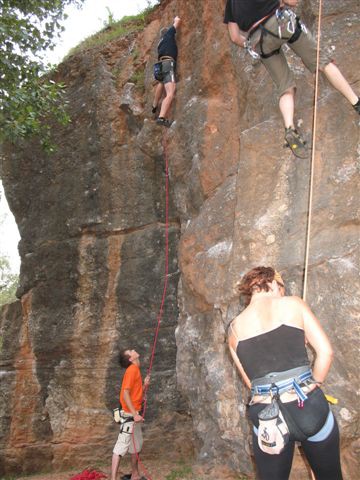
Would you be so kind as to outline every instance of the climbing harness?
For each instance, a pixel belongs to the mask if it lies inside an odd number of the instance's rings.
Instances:
[[[267,15],[259,20],[254,24],[250,28],[247,33],[247,38],[245,42],[244,43],[244,47],[246,51],[253,59],[258,60],[261,56],[254,50],[254,46],[252,41],[251,40],[251,36],[255,33],[262,23],[263,23],[268,19],[274,14],[274,11],[273,11]]]
[[[173,82],[176,80],[175,75],[176,62],[172,57],[166,56],[162,56],[153,66],[153,73],[154,77],[157,81],[162,82],[165,80]],[[169,79],[166,79],[168,75]]]
[[[114,412],[114,418],[116,422],[120,424],[120,433],[123,433],[130,434],[133,432],[134,422],[134,417],[121,410],[117,413]],[[114,410],[119,410],[120,409],[116,409]]]
[[[252,380],[251,387],[252,398],[249,405],[253,404],[254,395],[271,396],[271,403],[264,408],[258,415],[259,421],[259,428],[254,430],[258,438],[259,447],[266,453],[277,454],[281,452],[289,440],[290,436],[293,440],[300,441],[305,441],[308,437],[299,426],[296,420],[283,403],[281,399],[281,394],[287,392],[291,393],[294,392],[298,397],[298,407],[303,409],[305,400],[309,399],[303,389],[308,386],[319,383],[314,380],[309,364],[285,371],[269,373],[264,377]],[[264,430],[273,436],[273,441],[269,443],[264,437]]]
[[[308,398],[302,388],[303,387],[316,383],[312,376],[312,372],[308,365],[307,365],[280,372],[272,372],[261,378],[255,379],[251,382],[251,390],[252,398],[249,404],[251,405],[254,396],[257,395],[265,396],[277,394],[280,395],[285,392],[293,391],[294,390],[298,397],[298,404],[299,408],[303,408],[304,402]]]
[[[280,47],[268,53],[264,52],[263,47],[264,39],[267,34],[277,38],[286,40],[287,42],[291,44],[297,41],[302,32],[307,33],[307,29],[305,25],[295,13],[294,11],[287,7],[283,8],[279,8],[261,19],[252,26],[248,32],[248,37],[243,46],[253,59],[257,59],[262,58],[266,59],[280,52]],[[277,33],[274,33],[266,28],[265,24],[271,17],[275,17],[278,25]],[[260,54],[255,51],[255,46],[259,41]],[[260,36],[255,38],[254,33],[260,29]],[[286,32],[291,36],[283,37]]]

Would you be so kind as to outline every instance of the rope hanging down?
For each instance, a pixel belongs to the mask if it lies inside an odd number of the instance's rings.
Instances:
[[[310,242],[311,228],[312,214],[313,194],[314,172],[314,166],[316,146],[317,113],[318,107],[317,103],[318,97],[319,75],[321,29],[322,7],[322,0],[319,0],[318,26],[317,29],[317,50],[316,67],[315,82],[314,105],[313,125],[312,134],[312,150],[310,170],[309,190],[308,205],[307,231],[306,238],[305,258],[304,263],[305,263],[304,274],[302,298],[306,301],[307,288],[308,268],[309,260]]]
[[[321,29],[322,9],[322,0],[319,0],[318,26],[317,29],[317,51],[316,66],[315,81],[314,104],[313,126],[312,133],[312,150],[310,170],[309,188],[308,207],[307,230],[306,238],[305,259],[304,276],[302,298],[306,302],[307,286],[308,270],[310,245],[311,225],[312,215],[313,193],[314,173],[314,167],[316,144],[317,117],[318,103],[317,104],[318,95],[320,52]],[[314,472],[310,469],[312,480],[315,480]]]
[[[157,323],[155,331],[154,338],[147,375],[150,375],[153,367],[154,358],[157,342],[159,332],[164,309],[165,302],[168,283],[169,259],[169,186],[168,163],[169,165],[167,147],[165,139],[165,132],[162,138],[162,142],[165,164],[165,267],[163,289],[162,297],[157,319]],[[147,406],[147,394],[148,385],[146,385],[144,391],[144,397],[143,416],[145,419],[145,415]]]
[[[158,314],[153,343],[147,375],[150,376],[153,366],[154,358],[161,322],[163,315],[168,283],[169,259],[169,183],[168,166],[169,164],[167,147],[165,139],[165,132],[162,138],[162,142],[165,164],[165,272],[162,297]],[[136,449],[134,433],[132,431],[132,440],[135,454],[139,465],[145,473],[148,480],[153,480],[147,471],[140,459],[140,456]],[[144,389],[144,401],[142,413],[142,417],[145,418],[146,409],[147,407],[147,397],[148,383]]]

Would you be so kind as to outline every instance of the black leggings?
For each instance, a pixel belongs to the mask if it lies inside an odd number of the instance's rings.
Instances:
[[[339,430],[335,417],[334,420],[334,426],[328,436],[323,440],[318,442],[314,442],[306,440],[301,443],[304,453],[315,476],[316,480],[342,480],[342,475],[340,462],[339,443]],[[253,431],[253,447],[259,480],[288,480],[290,474],[294,451],[295,442],[291,441],[287,444],[284,450],[278,455],[271,455],[264,452],[259,448],[257,436]],[[309,401],[310,397],[314,397],[309,403],[314,414],[321,412],[315,410],[316,403],[320,411],[323,410],[323,402],[321,398],[323,395],[320,389],[313,393],[305,403]],[[264,405],[255,404],[249,408],[250,417],[253,419],[253,423],[257,424],[254,417],[264,408]],[[296,402],[291,402],[290,409],[296,409]]]
[[[336,420],[335,421],[333,429],[329,436],[324,440],[320,442],[315,442],[305,441],[301,443],[304,453],[314,473],[316,480],[343,480],[341,471],[339,451],[339,432]],[[295,442],[289,442],[281,453],[277,455],[270,455],[261,451],[258,445],[257,435],[253,432],[253,445],[255,461],[257,468],[259,480],[288,480],[290,474],[294,451]]]

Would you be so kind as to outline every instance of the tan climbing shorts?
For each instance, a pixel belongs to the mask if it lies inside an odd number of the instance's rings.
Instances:
[[[175,70],[176,72],[176,63],[174,60],[170,59],[164,59],[166,60],[161,60],[162,66],[163,79],[160,82],[164,84],[172,82],[176,82],[176,75]]]
[[[293,72],[290,69],[285,56],[281,48],[290,39],[292,35],[288,34],[287,38],[279,38],[264,32],[262,49],[265,55],[279,48],[279,52],[272,55],[268,58],[261,58],[261,60],[277,87],[278,95],[282,95],[291,88],[295,86],[295,80]],[[313,73],[316,71],[317,43],[311,33],[302,31],[298,39],[293,43],[288,43],[288,45],[302,60],[305,66]],[[278,35],[278,24],[275,14],[264,23],[264,27],[275,35]],[[331,56],[324,51],[320,51],[319,66],[322,68],[329,64],[332,60]],[[255,51],[260,54],[260,47],[259,40],[262,29],[258,28],[252,37],[252,45],[256,43]]]
[[[137,423],[133,422],[126,422],[124,425],[120,424],[120,432],[116,443],[113,450],[113,453],[120,456],[123,456],[127,453],[133,454],[141,451],[143,443],[143,439],[142,432],[141,423]],[[124,418],[132,416],[122,410],[120,415]]]

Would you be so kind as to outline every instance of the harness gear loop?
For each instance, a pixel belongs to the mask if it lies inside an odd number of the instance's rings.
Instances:
[[[255,395],[269,396],[272,398],[278,398],[284,392],[294,391],[298,398],[298,404],[300,408],[302,408],[305,400],[308,398],[306,394],[303,390],[303,387],[316,383],[312,376],[312,372],[308,365],[298,367],[282,372],[271,372],[264,377],[253,379],[251,383],[251,399],[250,403],[251,405]]]

